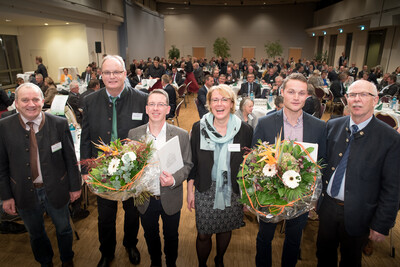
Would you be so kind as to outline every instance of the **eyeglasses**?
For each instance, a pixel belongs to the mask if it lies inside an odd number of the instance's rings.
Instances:
[[[215,104],[218,104],[220,101],[225,104],[226,102],[227,104],[230,100],[229,98],[225,98],[217,99],[219,98],[215,98],[211,99],[211,102]]]
[[[168,106],[167,104],[163,103],[148,103],[148,106],[152,108],[156,107],[160,108]]]
[[[359,93],[349,93],[346,95],[350,98],[356,98],[357,96],[357,95],[361,98],[368,98],[366,97],[371,96],[375,97],[376,95],[366,92],[363,92]]]
[[[114,76],[118,76],[122,74],[124,71],[115,71],[111,72],[109,71],[106,71],[102,72],[102,75],[107,76],[111,76],[112,73]]]

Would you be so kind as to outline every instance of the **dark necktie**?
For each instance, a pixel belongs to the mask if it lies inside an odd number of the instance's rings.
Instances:
[[[250,97],[251,93],[253,90],[253,85],[251,82],[249,85],[248,97]]]
[[[29,138],[30,144],[29,148],[30,156],[30,162],[32,179],[33,181],[39,176],[38,165],[38,157],[37,152],[38,154],[38,149],[36,137],[33,125],[35,123],[31,122],[27,122],[27,124],[30,128],[30,140]]]
[[[343,156],[336,169],[335,175],[334,175],[332,184],[331,189],[331,196],[333,197],[337,196],[340,190],[341,185],[347,166],[348,159],[350,150],[351,144],[354,138],[354,134],[359,131],[358,130],[358,126],[356,125],[352,125],[352,133],[349,139],[349,140],[348,146]]]
[[[114,97],[110,96],[111,100],[112,100],[113,108],[112,126],[111,139],[112,142],[118,138],[117,125],[117,116],[116,105],[116,101],[118,98],[119,97]]]

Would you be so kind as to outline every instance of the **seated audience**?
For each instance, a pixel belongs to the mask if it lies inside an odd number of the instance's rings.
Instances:
[[[284,105],[283,102],[283,97],[279,95],[280,96],[276,96],[275,100],[274,98],[275,109],[268,112],[266,115],[269,115],[282,109]]]
[[[322,114],[320,114],[321,112],[321,104],[319,100],[315,94],[315,89],[312,84],[308,84],[307,91],[308,96],[302,109],[303,109],[303,111],[318,118],[320,118]]]
[[[79,109],[80,100],[79,87],[79,83],[75,80],[71,82],[69,86],[70,88],[70,90],[67,102],[70,105],[74,112],[78,123],[81,124],[82,120],[81,113]]]
[[[379,91],[379,96],[381,97],[387,95],[393,96],[398,95],[399,87],[400,86],[396,83],[397,79],[397,78],[395,74],[391,74],[391,76],[390,74],[387,80],[388,84],[388,85],[381,89],[380,93]]]
[[[48,77],[47,76],[44,80],[44,84],[46,87],[47,88],[44,94],[44,108],[50,108],[54,98],[58,93],[57,87],[56,86],[52,78]]]
[[[171,78],[172,76],[172,83],[174,84],[178,84],[176,85],[181,86],[184,82],[183,77],[182,79],[182,74],[177,71],[177,67],[175,66],[173,66],[172,69],[172,73]]]
[[[163,90],[165,90],[167,93],[169,98],[169,102],[170,110],[168,114],[167,115],[167,120],[168,118],[172,118],[175,116],[176,104],[176,93],[175,89],[170,83],[170,79],[169,75],[165,74],[161,76],[161,83]]]
[[[94,92],[98,91],[100,88],[100,84],[99,80],[95,79],[91,79],[87,87],[87,90],[80,95],[80,103],[79,107],[83,109],[84,104],[84,100],[87,95],[89,95]]]
[[[248,97],[244,97],[241,101],[239,106],[239,110],[236,111],[235,114],[236,115],[243,121],[247,123],[248,123],[254,130],[258,122],[258,118],[252,113],[253,111],[254,105],[254,101],[252,100]]]
[[[253,92],[254,97],[257,98],[261,98],[261,88],[259,84],[254,82],[254,74],[250,73],[247,76],[247,82],[242,84],[239,92],[238,95],[247,96],[251,97],[251,92]]]

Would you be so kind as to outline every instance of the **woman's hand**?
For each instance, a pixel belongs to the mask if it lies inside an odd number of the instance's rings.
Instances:
[[[194,200],[195,199],[194,194],[193,186],[194,180],[189,180],[187,184],[187,207],[190,212],[193,210],[191,209],[195,209],[195,205]]]

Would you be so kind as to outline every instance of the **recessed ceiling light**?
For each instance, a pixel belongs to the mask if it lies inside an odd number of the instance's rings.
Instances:
[[[227,4],[225,1],[224,5],[226,6]]]
[[[5,19],[5,22],[11,22],[11,20],[9,19]]]
[[[44,23],[45,27],[46,26],[50,25],[48,23]]]
[[[365,30],[365,26],[363,25],[360,26],[361,31]]]
[[[266,2],[263,2],[264,5],[266,5]]]
[[[343,29],[341,27],[339,30],[339,33],[343,33]]]
[[[315,36],[315,33],[313,31],[312,36]]]
[[[323,31],[323,34],[326,35],[328,33],[325,31]]]

